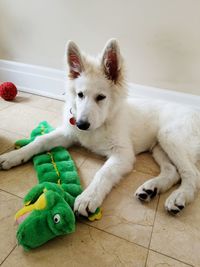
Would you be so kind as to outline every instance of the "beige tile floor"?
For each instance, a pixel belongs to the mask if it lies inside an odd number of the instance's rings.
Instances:
[[[133,193],[138,186],[150,178],[158,174],[159,169],[148,152],[138,156],[134,170],[117,185],[108,196],[102,205],[103,211],[103,218],[99,221],[91,223],[84,221],[78,222],[76,232],[68,236],[61,237],[49,242],[43,246],[30,252],[24,252],[22,248],[17,246],[15,236],[16,229],[13,218],[14,214],[22,205],[22,199],[26,193],[37,181],[35,173],[31,162],[7,171],[0,171],[0,265],[4,266],[57,266],[110,266],[157,267],[161,266],[165,267],[169,266],[180,267],[193,266],[200,267],[200,194],[192,204],[176,217],[169,216],[163,209],[164,201],[170,192],[158,197],[148,204],[142,204],[133,197]],[[6,102],[0,99],[0,153],[11,150],[15,140],[27,136],[30,132],[40,121],[45,120],[55,126],[61,121],[63,102],[19,92],[17,99],[13,102]],[[83,185],[87,187],[95,172],[103,165],[104,159],[94,155],[83,149],[76,147],[69,149],[76,163]]]

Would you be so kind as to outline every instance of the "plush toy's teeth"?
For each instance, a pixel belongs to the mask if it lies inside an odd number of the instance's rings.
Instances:
[[[17,219],[16,220],[16,221],[18,225],[22,223],[29,215],[31,212],[28,212],[24,214]]]

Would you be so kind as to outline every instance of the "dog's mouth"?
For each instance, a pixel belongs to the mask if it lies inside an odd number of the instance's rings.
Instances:
[[[70,120],[69,121],[72,126],[76,126],[80,131],[88,131],[89,129],[90,124],[88,125],[84,125],[80,124],[77,122],[76,122],[75,118],[70,118]]]
[[[72,126],[76,126],[79,130],[84,131],[85,131],[89,130],[90,126],[90,123],[87,121],[81,121],[83,120],[75,121],[77,120],[73,117],[72,116],[69,120],[69,122]]]
[[[89,129],[90,127],[90,123],[86,120],[81,119],[77,120],[76,119],[72,111],[72,107],[70,110],[71,117],[69,118],[69,122],[72,126],[76,126],[79,130],[84,131],[90,130]]]

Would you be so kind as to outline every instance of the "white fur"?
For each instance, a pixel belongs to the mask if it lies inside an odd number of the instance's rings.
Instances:
[[[8,169],[28,160],[34,155],[60,145],[67,148],[73,144],[78,143],[96,153],[107,157],[107,160],[103,166],[96,174],[92,182],[76,200],[74,210],[83,215],[87,215],[89,211],[94,212],[115,184],[126,174],[132,170],[136,155],[144,151],[152,151],[152,155],[161,168],[161,173],[156,177],[146,182],[137,189],[135,196],[141,200],[148,201],[157,194],[164,192],[181,180],[181,185],[167,199],[165,205],[166,210],[176,214],[194,199],[195,193],[200,187],[200,174],[196,164],[200,157],[200,112],[189,107],[158,101],[139,99],[127,99],[126,94],[126,85],[124,78],[123,62],[116,40],[111,40],[106,45],[101,56],[96,59],[81,54],[77,46],[72,42],[68,42],[68,62],[72,75],[79,73],[78,77],[68,79],[63,125],[51,133],[37,138],[34,142],[18,150],[0,156],[0,165],[2,169]],[[109,59],[109,51],[114,51],[117,60],[111,64],[117,64],[117,81],[111,80],[105,73],[110,70],[107,63]],[[86,120],[91,124],[88,130],[80,130],[75,126],[70,125],[69,121],[72,112],[77,121]],[[70,53],[74,53],[79,61],[70,63],[69,57]],[[97,103],[95,99],[99,94],[107,97]],[[84,98],[77,97],[79,92],[84,94]]]

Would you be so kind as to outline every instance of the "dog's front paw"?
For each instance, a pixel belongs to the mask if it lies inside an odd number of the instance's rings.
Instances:
[[[150,180],[146,182],[142,185],[136,190],[135,195],[139,200],[148,202],[155,197],[158,193],[158,189],[157,185],[154,181],[153,179],[151,180]]]
[[[96,210],[101,204],[101,202],[96,193],[92,192],[88,189],[87,189],[83,192],[76,198],[74,206],[74,212],[78,214],[78,215],[82,215],[87,217],[88,215],[88,213],[94,213]]]
[[[5,170],[7,170],[11,168],[24,162],[23,158],[22,160],[19,153],[16,153],[19,151],[11,151],[11,152],[3,154],[0,157],[0,169]]]
[[[179,190],[175,190],[167,199],[165,203],[165,208],[169,213],[174,215],[178,213],[185,207],[186,203],[186,193]]]

